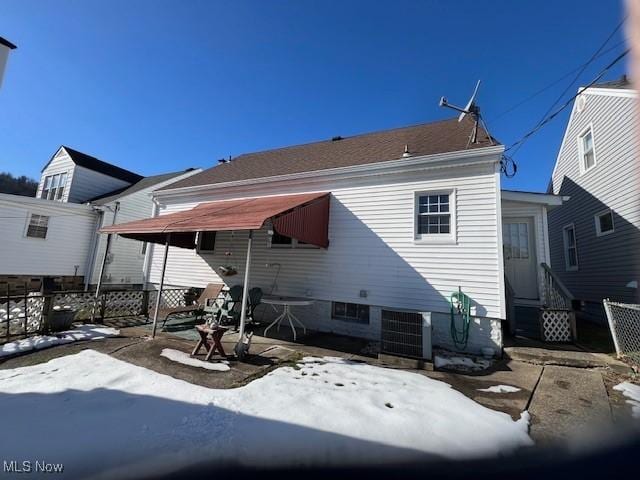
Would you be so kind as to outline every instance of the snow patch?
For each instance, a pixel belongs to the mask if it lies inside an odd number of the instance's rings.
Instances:
[[[613,387],[613,389],[621,392],[625,397],[630,398],[626,402],[631,405],[632,409],[632,414],[633,418],[640,418],[640,385],[638,385],[625,381]]]
[[[190,366],[202,368],[209,370],[225,372],[230,370],[228,362],[224,361],[220,363],[213,363],[197,359],[192,357],[188,354],[174,349],[163,349],[160,355],[161,356],[175,362]]]
[[[88,324],[79,326],[71,330],[65,331],[52,335],[38,335],[0,345],[0,357],[2,357],[41,349],[61,344],[71,343],[76,341],[95,340],[119,335],[120,331],[114,328]]]
[[[436,368],[449,367],[455,369],[467,371],[476,371],[483,370],[490,367],[493,361],[487,359],[475,358],[443,354],[439,354],[434,356],[434,364]]]
[[[281,367],[245,386],[233,389],[213,389],[191,384],[88,349],[79,353],[58,358],[42,364],[0,371],[0,396],[4,410],[12,413],[3,419],[3,429],[11,434],[11,441],[4,444],[2,454],[8,458],[56,458],[75,477],[85,477],[113,469],[115,465],[129,473],[141,462],[153,466],[155,472],[204,459],[254,466],[366,465],[423,459],[425,454],[433,458],[465,458],[502,455],[533,443],[527,432],[529,420],[527,412],[515,423],[508,414],[486,408],[442,382],[418,374],[338,359],[307,357],[295,367]],[[51,438],[66,439],[52,443]]]
[[[493,393],[514,393],[520,391],[521,391],[521,389],[513,386],[507,385],[495,385],[497,386],[493,386],[486,388],[482,389],[478,389],[478,391]]]

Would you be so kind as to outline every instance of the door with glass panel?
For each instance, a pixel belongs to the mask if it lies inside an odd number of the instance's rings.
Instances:
[[[515,298],[530,299],[539,299],[537,276],[537,265],[534,236],[533,222],[531,218],[505,218],[503,222],[503,242],[505,273],[509,282],[515,293]]]

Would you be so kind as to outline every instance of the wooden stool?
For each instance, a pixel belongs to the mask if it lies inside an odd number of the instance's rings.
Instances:
[[[197,355],[202,346],[205,346],[207,352],[205,360],[209,361],[212,355],[217,351],[221,356],[226,357],[226,355],[221,342],[222,335],[229,329],[219,326],[210,326],[205,324],[203,325],[197,325],[196,329],[200,335],[200,339],[192,353],[192,356]],[[211,339],[211,344],[209,341]]]

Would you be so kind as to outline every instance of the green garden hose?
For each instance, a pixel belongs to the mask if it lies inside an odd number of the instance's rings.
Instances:
[[[451,293],[450,300],[450,307],[451,317],[450,330],[452,339],[456,347],[464,350],[467,346],[469,334],[470,322],[470,299],[466,294],[462,293],[460,286],[458,292]],[[456,322],[456,314],[459,314],[462,318],[462,327],[459,331]]]

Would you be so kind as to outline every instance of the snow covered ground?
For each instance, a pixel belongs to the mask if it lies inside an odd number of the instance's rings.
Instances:
[[[496,385],[486,388],[482,389],[478,389],[478,391],[486,392],[491,393],[514,393],[520,391],[521,389],[513,386],[507,385]]]
[[[165,348],[161,352],[160,356],[164,357],[175,362],[187,365],[210,370],[223,372],[230,370],[228,362],[224,361],[215,363],[201,360],[192,357],[188,354],[178,350]]]
[[[633,384],[625,381],[613,387],[614,390],[617,390],[622,392],[624,396],[628,398],[627,403],[631,405],[632,409],[632,414],[633,418],[640,418],[640,385]]]
[[[107,337],[118,336],[120,332],[116,329],[102,326],[88,324],[77,327],[71,330],[60,332],[54,335],[38,335],[0,345],[0,357],[17,354],[49,347],[56,345],[80,341],[102,339]]]
[[[85,350],[79,353],[55,359],[43,364],[0,371],[0,398],[3,414],[2,430],[11,434],[11,440],[3,444],[2,453],[5,458],[59,462],[65,464],[65,476],[83,476],[116,468],[133,477],[141,466],[153,464],[155,468],[172,467],[198,459],[214,459],[257,466],[283,465],[372,464],[427,456],[453,459],[502,454],[533,443],[528,434],[528,415],[525,411],[518,422],[506,414],[485,408],[443,383],[418,374],[367,365],[330,357],[306,358],[295,367],[281,367],[241,388],[226,390],[209,389],[172,378],[91,350]]]

